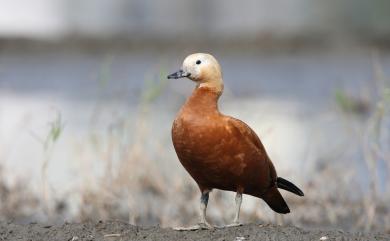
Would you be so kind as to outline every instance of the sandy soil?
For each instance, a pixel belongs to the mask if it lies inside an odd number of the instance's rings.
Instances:
[[[183,240],[227,240],[237,241],[262,240],[390,240],[390,234],[376,234],[350,233],[334,230],[305,230],[291,226],[248,224],[238,227],[227,228],[211,230],[189,231],[182,232],[156,227],[139,227],[118,221],[111,221],[103,222],[102,221],[95,223],[67,223],[60,225],[49,225],[33,223],[26,225],[21,225],[4,222],[0,224],[0,240],[47,241],[45,240],[55,241],[59,240],[63,241],[100,240],[109,241],[124,240],[162,240],[166,241]]]

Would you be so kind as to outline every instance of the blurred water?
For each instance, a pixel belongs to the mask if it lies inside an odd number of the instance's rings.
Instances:
[[[140,96],[144,93],[149,80],[155,80],[179,68],[186,53],[168,52],[91,52],[71,50],[52,51],[4,51],[0,56],[0,160],[9,172],[10,181],[26,176],[37,189],[40,184],[40,174],[44,151],[39,139],[45,139],[51,122],[59,112],[65,127],[50,159],[49,170],[49,179],[52,189],[60,193],[78,186],[83,179],[81,169],[86,168],[97,175],[102,172],[101,158],[91,146],[91,135],[96,132],[104,136],[122,120],[126,120],[130,126],[136,122],[139,115]],[[351,138],[335,101],[335,90],[342,89],[351,95],[374,98],[375,92],[370,51],[362,50],[353,52],[341,51],[319,52],[276,53],[246,52],[242,53],[219,51],[214,53],[222,65],[226,89],[220,105],[222,110],[247,122],[259,133],[280,173],[287,175],[302,185],[316,178],[309,175],[313,169],[321,168],[322,163],[337,163],[341,160],[348,160],[343,167],[354,166],[345,172],[357,172],[361,178],[361,185],[367,185],[366,166],[354,147],[359,146],[359,141]],[[170,139],[170,127],[175,114],[193,87],[193,83],[186,80],[174,80],[167,82],[163,93],[149,106],[151,110],[146,121],[147,135],[151,140],[146,141],[147,156],[155,162],[167,176],[171,172],[184,173],[177,160]],[[380,57],[385,73],[390,76],[390,55],[385,54]],[[129,136],[129,143],[136,141]]]
[[[106,53],[94,53],[59,50],[61,51],[10,52],[3,52],[0,56],[0,86],[3,91],[8,91],[18,94],[36,95],[35,94],[51,95],[63,98],[76,98],[81,100],[94,99],[101,95],[116,99],[118,94],[131,98],[136,97],[144,84],[144,80],[153,74],[158,75],[160,71],[172,71],[179,67],[186,54],[175,55],[169,54],[146,52],[141,53],[137,52],[123,53],[110,52]],[[280,54],[262,53],[229,53],[219,52],[215,54],[223,66],[224,78],[227,88],[233,90],[233,94],[238,97],[251,95],[258,97],[269,96],[275,98],[306,100],[316,100],[315,104],[324,102],[333,96],[335,88],[346,88],[350,91],[355,92],[370,85],[372,80],[372,59],[369,51],[363,51],[358,52],[334,51],[329,53],[325,52]],[[98,76],[105,64],[111,62],[108,83],[102,83]],[[385,55],[381,58],[384,71],[389,71],[389,56]]]

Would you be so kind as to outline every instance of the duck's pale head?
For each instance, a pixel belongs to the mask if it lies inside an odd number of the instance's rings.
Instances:
[[[207,87],[215,90],[222,93],[223,88],[223,84],[221,68],[218,62],[212,55],[205,53],[196,53],[190,55],[186,57],[180,70],[172,74],[168,75],[168,79],[177,79],[186,77],[194,81],[198,84],[198,87]]]

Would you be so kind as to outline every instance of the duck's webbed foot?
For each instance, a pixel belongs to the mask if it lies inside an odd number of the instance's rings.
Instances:
[[[209,194],[210,190],[206,190],[202,192],[202,195],[200,201],[200,222],[197,224],[193,226],[187,227],[180,227],[174,228],[174,230],[181,231],[192,231],[197,230],[214,229],[214,227],[207,222],[206,217],[206,212],[209,196]]]
[[[239,222],[233,222],[233,223],[223,226],[226,227],[233,227],[242,226],[243,224]]]
[[[240,209],[242,201],[242,190],[239,191],[238,190],[236,195],[235,202],[236,203],[235,210],[235,217],[233,223],[220,227],[220,228],[229,227],[234,227],[243,225],[239,222],[239,219]]]
[[[199,223],[195,225],[187,227],[178,227],[174,228],[174,230],[179,231],[188,231],[203,230],[207,230],[214,229],[214,227],[208,223],[207,222],[205,223]]]

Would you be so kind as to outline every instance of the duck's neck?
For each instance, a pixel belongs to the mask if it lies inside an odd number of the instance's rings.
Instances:
[[[222,93],[222,90],[221,92],[217,91],[213,88],[206,86],[198,85],[195,89],[192,94],[188,99],[185,105],[188,108],[194,111],[199,112],[219,112],[218,107],[218,100]]]
[[[217,78],[219,79],[213,81],[207,82],[203,82],[199,84],[198,84],[197,88],[207,88],[212,90],[216,92],[220,95],[222,94],[224,85],[223,84],[223,80],[221,78]]]

